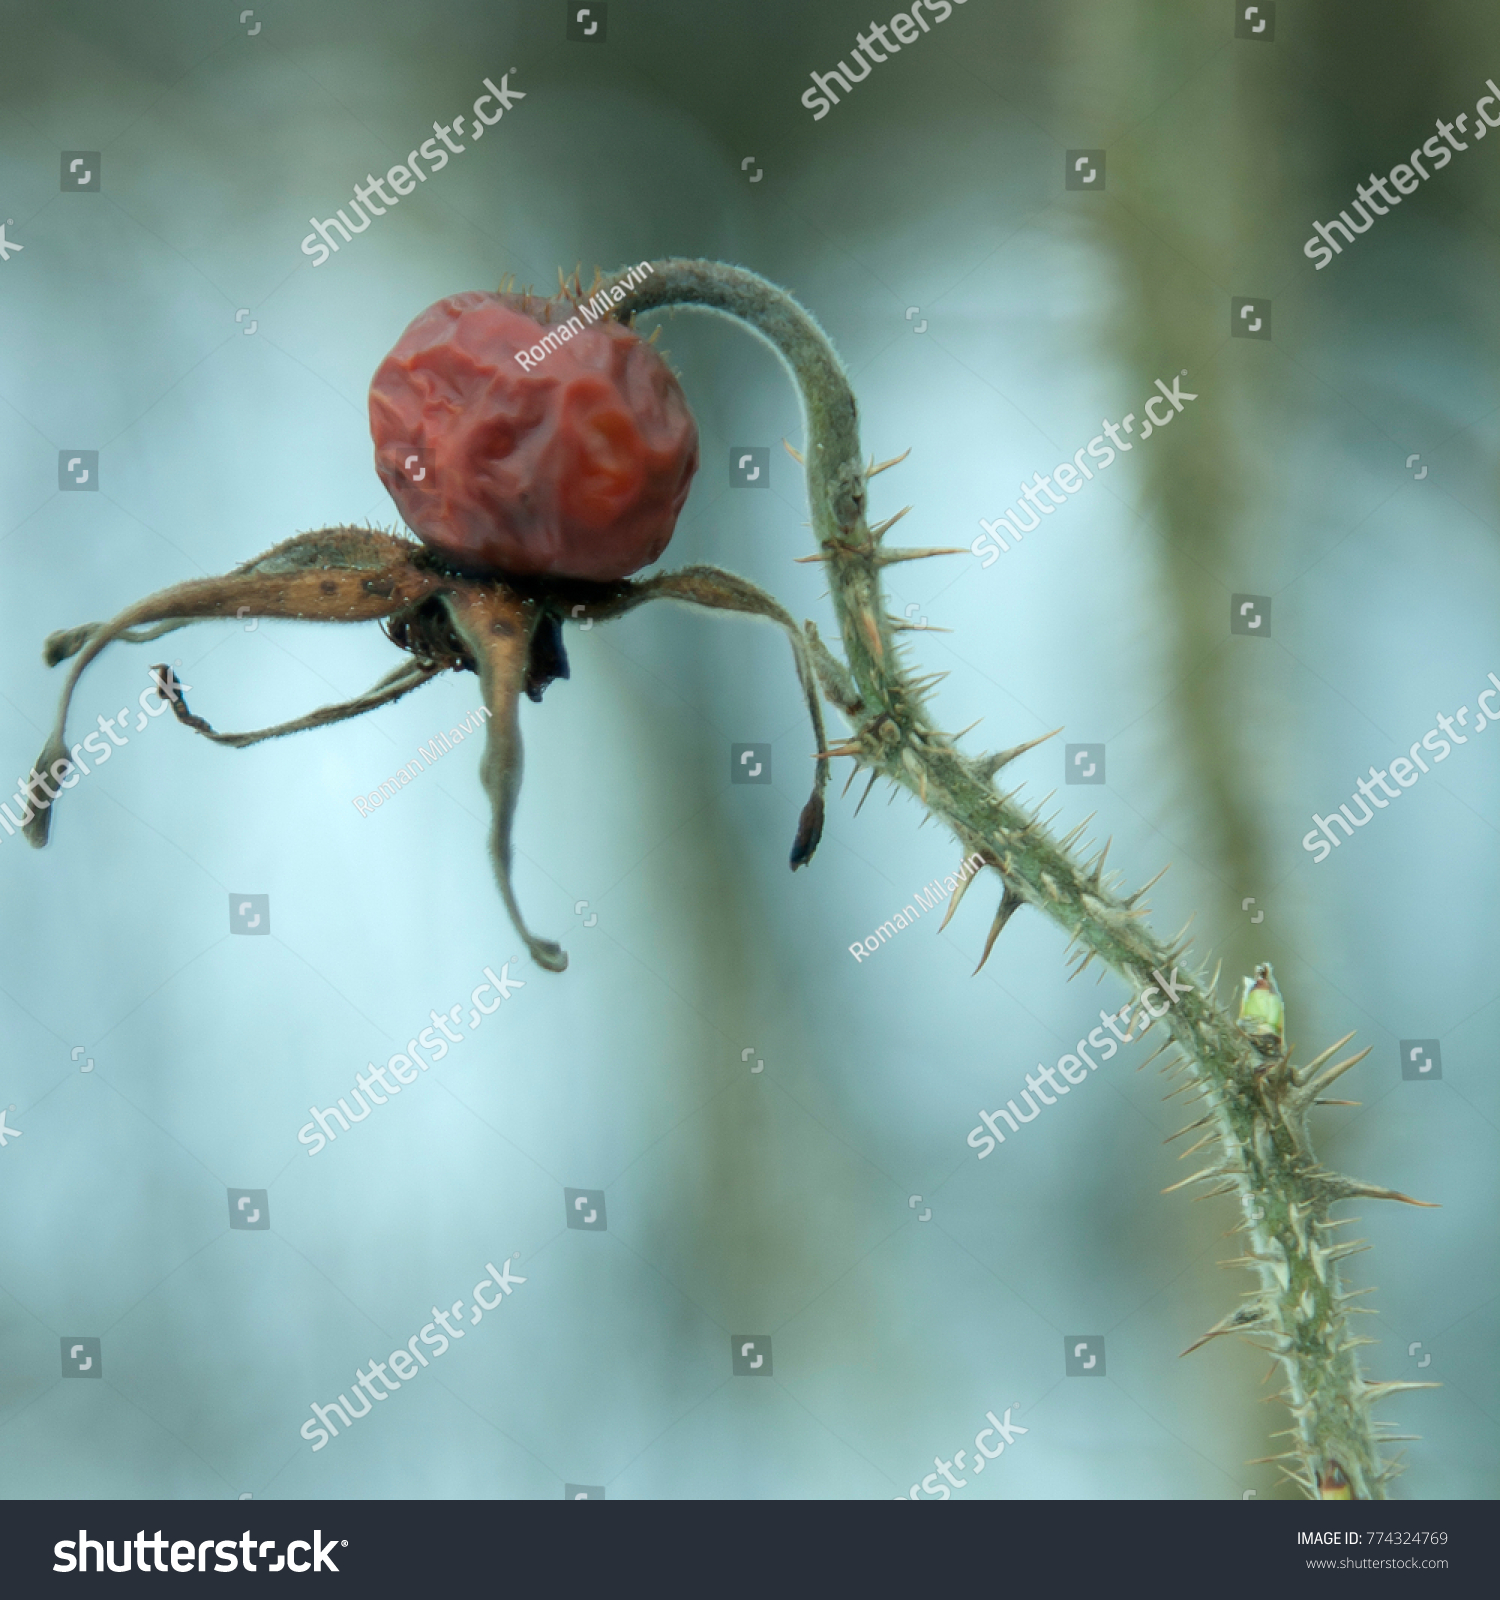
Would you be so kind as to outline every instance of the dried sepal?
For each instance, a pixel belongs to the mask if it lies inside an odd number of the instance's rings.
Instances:
[[[411,541],[375,530],[339,527],[296,536],[223,576],[189,580],[143,598],[108,622],[54,633],[48,640],[46,658],[54,664],[75,657],[64,686],[56,722],[35,768],[46,774],[58,760],[69,761],[65,724],[73,694],[84,670],[110,642],[131,635],[150,638],[193,621],[244,616],[339,622],[378,621],[419,603],[444,587],[445,577],[422,562],[422,548]],[[35,847],[46,845],[53,806],[37,810],[22,830]],[[149,624],[161,625],[153,632],[140,631]]]

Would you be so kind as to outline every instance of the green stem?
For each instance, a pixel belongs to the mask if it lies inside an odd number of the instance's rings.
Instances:
[[[994,774],[1028,746],[987,758],[966,757],[927,718],[922,690],[900,666],[894,641],[901,624],[885,614],[880,568],[915,553],[886,550],[866,522],[866,484],[872,473],[862,463],[855,398],[829,338],[789,294],[750,272],[723,264],[678,259],[658,261],[645,281],[628,290],[616,313],[624,321],[650,310],[680,305],[719,311],[746,324],[774,348],[793,373],[805,407],[807,488],[814,526],[840,628],[848,669],[831,658],[808,625],[826,696],[847,713],[856,730],[846,749],[860,764],[906,788],[954,833],[965,856],[976,853],[999,874],[1005,890],[990,942],[1019,904],[1032,905],[1065,929],[1082,952],[1078,971],[1097,957],[1140,994],[1182,960],[1187,945],[1161,942],[1144,921],[1139,892],[1121,898],[1104,879],[1102,854],[1088,865],[993,782]],[[1306,1120],[1317,1097],[1351,1062],[1293,1070],[1284,1060],[1268,1067],[1195,971],[1199,984],[1179,998],[1162,1021],[1180,1055],[1172,1063],[1219,1151],[1193,1179],[1241,1196],[1250,1246],[1244,1259],[1261,1280],[1244,1304],[1204,1337],[1237,1331],[1259,1337],[1282,1364],[1294,1423],[1286,1473],[1311,1495],[1380,1499],[1395,1467],[1381,1460],[1370,1405],[1396,1389],[1431,1385],[1370,1383],[1361,1374],[1343,1295],[1335,1262],[1356,1247],[1340,1240],[1329,1209],[1343,1198],[1409,1198],[1326,1170],[1313,1157]]]

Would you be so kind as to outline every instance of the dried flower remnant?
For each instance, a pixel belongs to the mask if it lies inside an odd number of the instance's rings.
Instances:
[[[249,616],[346,623],[376,621],[409,657],[364,694],[272,727],[244,733],[219,733],[177,694],[171,706],[180,721],[215,742],[238,748],[347,719],[395,701],[446,670],[476,672],[489,713],[481,776],[492,805],[491,854],[501,897],[535,961],[550,971],[566,969],[565,952],[527,929],[511,885],[511,833],[522,778],[519,697],[539,700],[549,683],[568,676],[562,625],[615,618],[657,597],[770,619],[788,634],[818,750],[826,743],[810,646],[790,614],[753,583],[712,566],[695,566],[632,582],[628,576],[659,556],[669,541],[698,463],[697,429],[676,379],[659,354],[617,319],[592,312],[583,331],[549,352],[545,372],[525,372],[511,356],[549,338],[586,294],[578,276],[552,300],[508,291],[453,296],[421,313],[378,369],[371,389],[370,412],[378,471],[423,544],[379,529],[340,527],[299,535],[221,577],[191,580],[140,600],[110,621],[58,631],[45,642],[48,665],[74,658],[40,770],[66,758],[66,717],[80,674],[109,642],[146,642],[197,620]],[[821,836],[828,760],[815,762],[812,793],[801,814],[791,853],[793,870],[810,861]],[[588,291],[594,307],[619,304],[619,280],[634,286],[641,274],[634,269]],[[32,845],[46,844],[52,813],[44,810],[25,825]]]

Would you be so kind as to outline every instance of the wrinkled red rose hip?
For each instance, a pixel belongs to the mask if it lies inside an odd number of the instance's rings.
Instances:
[[[440,300],[412,321],[374,376],[368,400],[377,471],[408,525],[423,541],[469,571],[610,581],[625,577],[658,558],[669,541],[698,464],[697,429],[679,385],[663,359],[631,330],[609,320],[582,327],[526,371],[514,358],[562,326],[574,307],[529,296],[468,292]]]

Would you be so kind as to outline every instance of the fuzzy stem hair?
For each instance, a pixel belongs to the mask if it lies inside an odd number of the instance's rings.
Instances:
[[[911,793],[953,833],[965,857],[976,854],[1000,877],[1003,893],[990,944],[1017,908],[1030,905],[1065,930],[1084,963],[1097,958],[1138,993],[1181,963],[1186,947],[1161,940],[1145,922],[1137,893],[1119,896],[1104,882],[1102,856],[1087,865],[1034,814],[996,790],[995,773],[1029,745],[991,757],[968,757],[928,719],[923,684],[905,673],[896,649],[901,623],[886,613],[879,575],[884,564],[938,552],[887,550],[866,520],[866,482],[879,468],[862,464],[855,397],[838,357],[820,326],[788,293],[751,272],[721,263],[667,258],[628,290],[616,313],[625,322],[651,310],[679,306],[709,309],[741,321],[772,346],[797,382],[805,414],[804,464],[813,527],[839,626],[845,660],[839,661],[807,626],[824,695],[846,715],[855,731],[838,752]],[[1328,1171],[1313,1156],[1307,1118],[1318,1095],[1345,1067],[1295,1070],[1284,1060],[1268,1065],[1215,997],[1212,984],[1195,968],[1193,991],[1183,994],[1161,1022],[1179,1056],[1170,1065],[1184,1072],[1218,1148],[1215,1157],[1190,1180],[1241,1198],[1257,1288],[1199,1343],[1231,1331],[1249,1335],[1277,1357],[1294,1426],[1284,1471],[1309,1497],[1381,1498],[1396,1466],[1381,1459],[1370,1406],[1410,1384],[1368,1382],[1361,1372],[1336,1262],[1358,1246],[1337,1236],[1329,1210],[1339,1201],[1361,1197],[1409,1201],[1409,1197]]]

